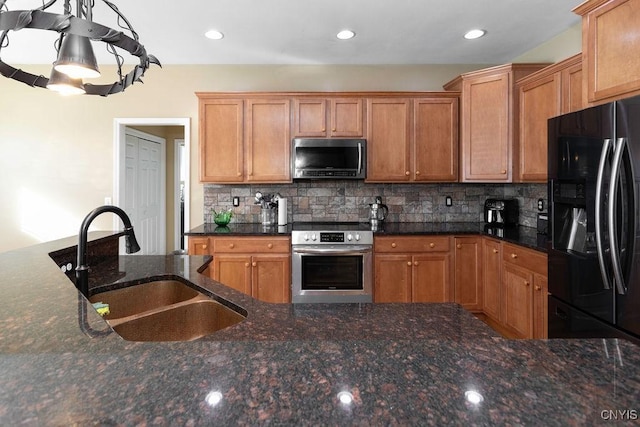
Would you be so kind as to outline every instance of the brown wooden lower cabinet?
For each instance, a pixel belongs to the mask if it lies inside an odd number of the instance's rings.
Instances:
[[[290,239],[286,237],[271,237],[193,237],[189,239],[189,254],[210,254],[214,256],[213,266],[209,268],[209,273],[212,278],[232,288],[265,302],[280,303],[286,303],[291,302],[290,290],[291,286],[291,266]]]
[[[547,256],[539,252],[508,243],[502,243],[503,273],[502,279],[503,293],[503,325],[507,331],[506,335],[518,338],[547,338],[547,299],[548,295],[547,278]]]
[[[375,238],[374,247],[374,263],[375,267],[374,276],[374,302],[382,303],[395,302],[448,302],[453,301],[453,289],[451,281],[451,273],[452,267],[449,236],[383,236]]]
[[[482,236],[470,236],[468,237],[455,237],[455,301],[468,310],[474,312],[482,312]]]
[[[483,238],[482,247],[483,268],[482,272],[483,290],[483,306],[482,310],[485,315],[498,322],[502,321],[502,246],[500,241],[488,238]]]

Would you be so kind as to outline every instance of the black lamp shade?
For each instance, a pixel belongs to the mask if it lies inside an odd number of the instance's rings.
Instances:
[[[88,38],[72,34],[67,34],[63,39],[59,52],[57,61],[53,64],[56,71],[63,73],[74,79],[95,78],[100,76],[97,61],[90,42]]]

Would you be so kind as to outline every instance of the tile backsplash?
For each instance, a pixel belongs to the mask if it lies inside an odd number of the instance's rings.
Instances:
[[[519,223],[525,226],[536,227],[538,198],[544,200],[545,212],[547,204],[547,184],[366,184],[361,181],[338,180],[328,181],[298,181],[292,184],[268,185],[204,185],[204,222],[210,222],[211,208],[222,209],[233,208],[235,214],[233,222],[260,222],[260,206],[254,204],[255,193],[272,194],[277,193],[288,199],[288,222],[331,221],[349,222],[366,221],[369,205],[378,195],[383,197],[383,203],[389,207],[388,221],[403,222],[483,222],[483,209],[485,198],[513,198],[518,200],[520,211]],[[240,205],[234,208],[231,203],[234,197],[239,197]],[[452,206],[445,206],[446,195],[452,198]]]

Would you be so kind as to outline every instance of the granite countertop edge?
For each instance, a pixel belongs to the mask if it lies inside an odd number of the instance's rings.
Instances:
[[[484,223],[466,222],[443,223],[394,222],[385,222],[383,227],[374,231],[374,236],[393,235],[479,235],[493,238],[526,247],[546,254],[547,250],[546,236],[538,235],[536,228],[523,226],[501,227],[491,227]],[[266,226],[254,223],[232,223],[225,227],[220,227],[210,223],[205,223],[191,229],[184,234],[192,237],[219,236],[289,236],[294,226],[290,224],[283,226]]]

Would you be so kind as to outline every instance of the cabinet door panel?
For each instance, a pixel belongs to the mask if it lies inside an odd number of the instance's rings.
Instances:
[[[527,182],[547,182],[547,141],[548,137],[547,120],[561,113],[561,77],[559,73],[555,73],[530,83],[520,88],[520,136],[519,140],[520,150],[520,180]]]
[[[470,311],[482,311],[482,276],[481,237],[457,237],[455,240],[455,301]]]
[[[333,137],[363,137],[363,101],[359,98],[355,99],[349,98],[339,99],[331,99],[330,117],[331,125],[331,130],[330,135]]]
[[[414,156],[413,177],[415,181],[424,181],[453,182],[457,181],[458,171],[458,99],[439,99],[433,98],[414,100]]]
[[[294,128],[293,132],[295,137],[325,137],[327,133],[326,124],[326,109],[327,101],[324,99],[294,99]]]
[[[413,257],[412,282],[412,302],[423,303],[429,302],[436,303],[449,302],[453,301],[450,284],[451,283],[450,272],[451,265],[449,254],[433,254],[421,256],[417,255]]]
[[[253,182],[290,182],[290,123],[289,100],[249,99],[247,103],[246,145],[247,159],[247,180]]]
[[[511,161],[510,131],[511,110],[509,106],[510,77],[506,72],[493,76],[467,80],[463,81],[463,110],[462,145],[463,181],[510,181]]]
[[[213,278],[223,284],[251,296],[251,257],[239,255],[216,255],[214,258],[214,265]]]
[[[368,160],[367,181],[408,181],[411,177],[409,158],[410,154],[410,102],[405,99],[369,99],[367,105],[367,154]]]
[[[586,33],[583,31],[583,52],[586,52],[587,63],[588,101],[593,102],[615,97],[619,98],[624,95],[634,93],[640,90],[640,44],[638,36],[638,22],[640,22],[640,0],[610,0],[586,15]]]
[[[502,318],[501,312],[502,290],[502,277],[501,273],[502,267],[502,261],[501,246],[500,242],[483,238],[483,248],[482,252],[483,262],[483,312],[494,319],[500,321]]]
[[[532,283],[533,277],[532,273],[509,263],[505,263],[503,273],[504,303],[504,321],[506,325],[516,333],[519,338],[532,338]]]
[[[584,103],[583,88],[583,81],[582,62],[579,63],[567,68],[561,72],[562,98],[561,113],[564,114],[580,110],[586,107]]]
[[[261,301],[275,303],[286,303],[290,302],[291,275],[290,264],[290,257],[281,255],[260,255],[252,257],[252,293],[253,297]]]
[[[200,179],[204,182],[240,182],[244,181],[243,122],[243,100],[201,100],[199,109],[200,155]]]
[[[536,274],[534,276],[534,295],[533,308],[534,312],[533,337],[535,339],[544,339],[548,338],[548,281],[547,277]]]
[[[379,303],[402,302],[411,302],[411,277],[412,261],[411,256],[405,255],[375,255],[375,267],[374,302]]]

